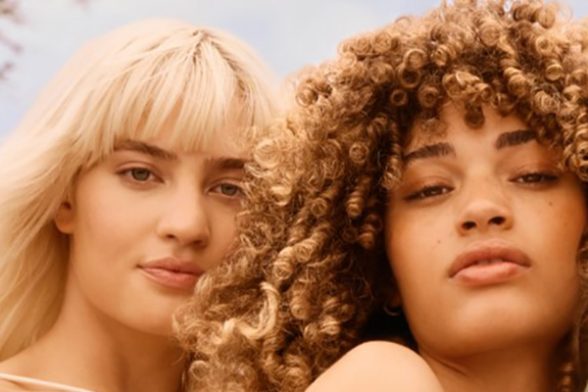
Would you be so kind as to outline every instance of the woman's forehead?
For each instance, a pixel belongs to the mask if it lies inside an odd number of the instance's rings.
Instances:
[[[412,149],[424,145],[446,141],[461,132],[474,132],[498,135],[503,132],[525,130],[529,127],[515,114],[502,115],[495,109],[487,105],[482,107],[484,121],[482,125],[478,127],[473,127],[467,124],[465,111],[452,103],[443,106],[439,112],[438,119],[427,120],[417,119],[410,128],[405,145],[407,149]]]

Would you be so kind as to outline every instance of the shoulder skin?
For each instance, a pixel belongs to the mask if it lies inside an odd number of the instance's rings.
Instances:
[[[29,389],[25,389],[12,383],[12,382],[4,380],[0,380],[0,391],[5,392],[17,392],[30,391]]]
[[[436,376],[426,362],[415,352],[405,347],[395,343],[380,341],[374,341],[360,344],[346,354],[330,368],[325,371],[305,392],[327,392],[331,391],[346,392],[355,392],[361,390],[373,392],[405,391],[418,392],[444,392]]]

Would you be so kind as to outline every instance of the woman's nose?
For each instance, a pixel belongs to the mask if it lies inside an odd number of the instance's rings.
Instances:
[[[506,230],[513,226],[513,215],[507,200],[500,192],[495,189],[486,189],[473,192],[467,197],[461,210],[458,216],[456,224],[458,232],[463,235],[468,235],[474,232],[479,232],[483,233],[493,230]],[[487,185],[488,188],[493,185]]]
[[[210,239],[210,221],[205,196],[196,192],[179,192],[164,210],[160,220],[158,230],[160,237],[176,241],[182,245],[206,246]]]

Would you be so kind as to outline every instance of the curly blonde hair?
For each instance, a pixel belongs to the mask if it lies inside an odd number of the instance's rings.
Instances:
[[[556,5],[538,0],[459,0],[444,3],[422,18],[404,17],[379,30],[350,39],[341,44],[338,57],[306,74],[297,87],[297,104],[286,119],[277,124],[278,134],[258,145],[250,171],[246,211],[241,215],[239,247],[225,264],[199,281],[194,299],[176,318],[180,342],[194,356],[189,371],[190,386],[199,391],[301,391],[351,347],[372,336],[383,333],[410,346],[412,337],[406,325],[391,326],[386,330],[377,321],[384,298],[396,289],[383,249],[382,225],[387,191],[401,179],[404,147],[412,124],[418,119],[432,133],[443,127],[438,113],[448,100],[463,109],[466,123],[475,128],[484,123],[483,106],[490,106],[503,115],[515,114],[537,132],[542,143],[562,149],[562,164],[584,181],[588,181],[588,69],[585,54],[587,35],[581,24],[564,20]],[[586,379],[585,347],[587,302],[583,295],[577,326],[570,333],[570,353],[560,367],[559,391],[577,391]],[[586,289],[586,253],[584,245],[579,253],[579,269]]]

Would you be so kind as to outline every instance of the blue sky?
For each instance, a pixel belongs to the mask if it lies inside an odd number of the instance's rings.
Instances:
[[[16,26],[0,19],[0,30],[23,46],[23,50],[17,57],[0,47],[0,63],[7,58],[14,58],[16,66],[8,81],[0,83],[0,136],[5,135],[16,125],[41,88],[77,48],[86,40],[128,22],[148,17],[175,17],[201,25],[213,26],[230,31],[248,42],[274,69],[278,75],[285,76],[308,64],[314,64],[334,56],[337,45],[342,39],[356,33],[376,28],[387,23],[401,15],[410,14],[420,14],[437,4],[438,0],[159,0],[90,0],[87,6],[75,6],[73,0],[21,0],[25,22]],[[588,3],[584,0],[565,1],[576,17],[588,17]]]

